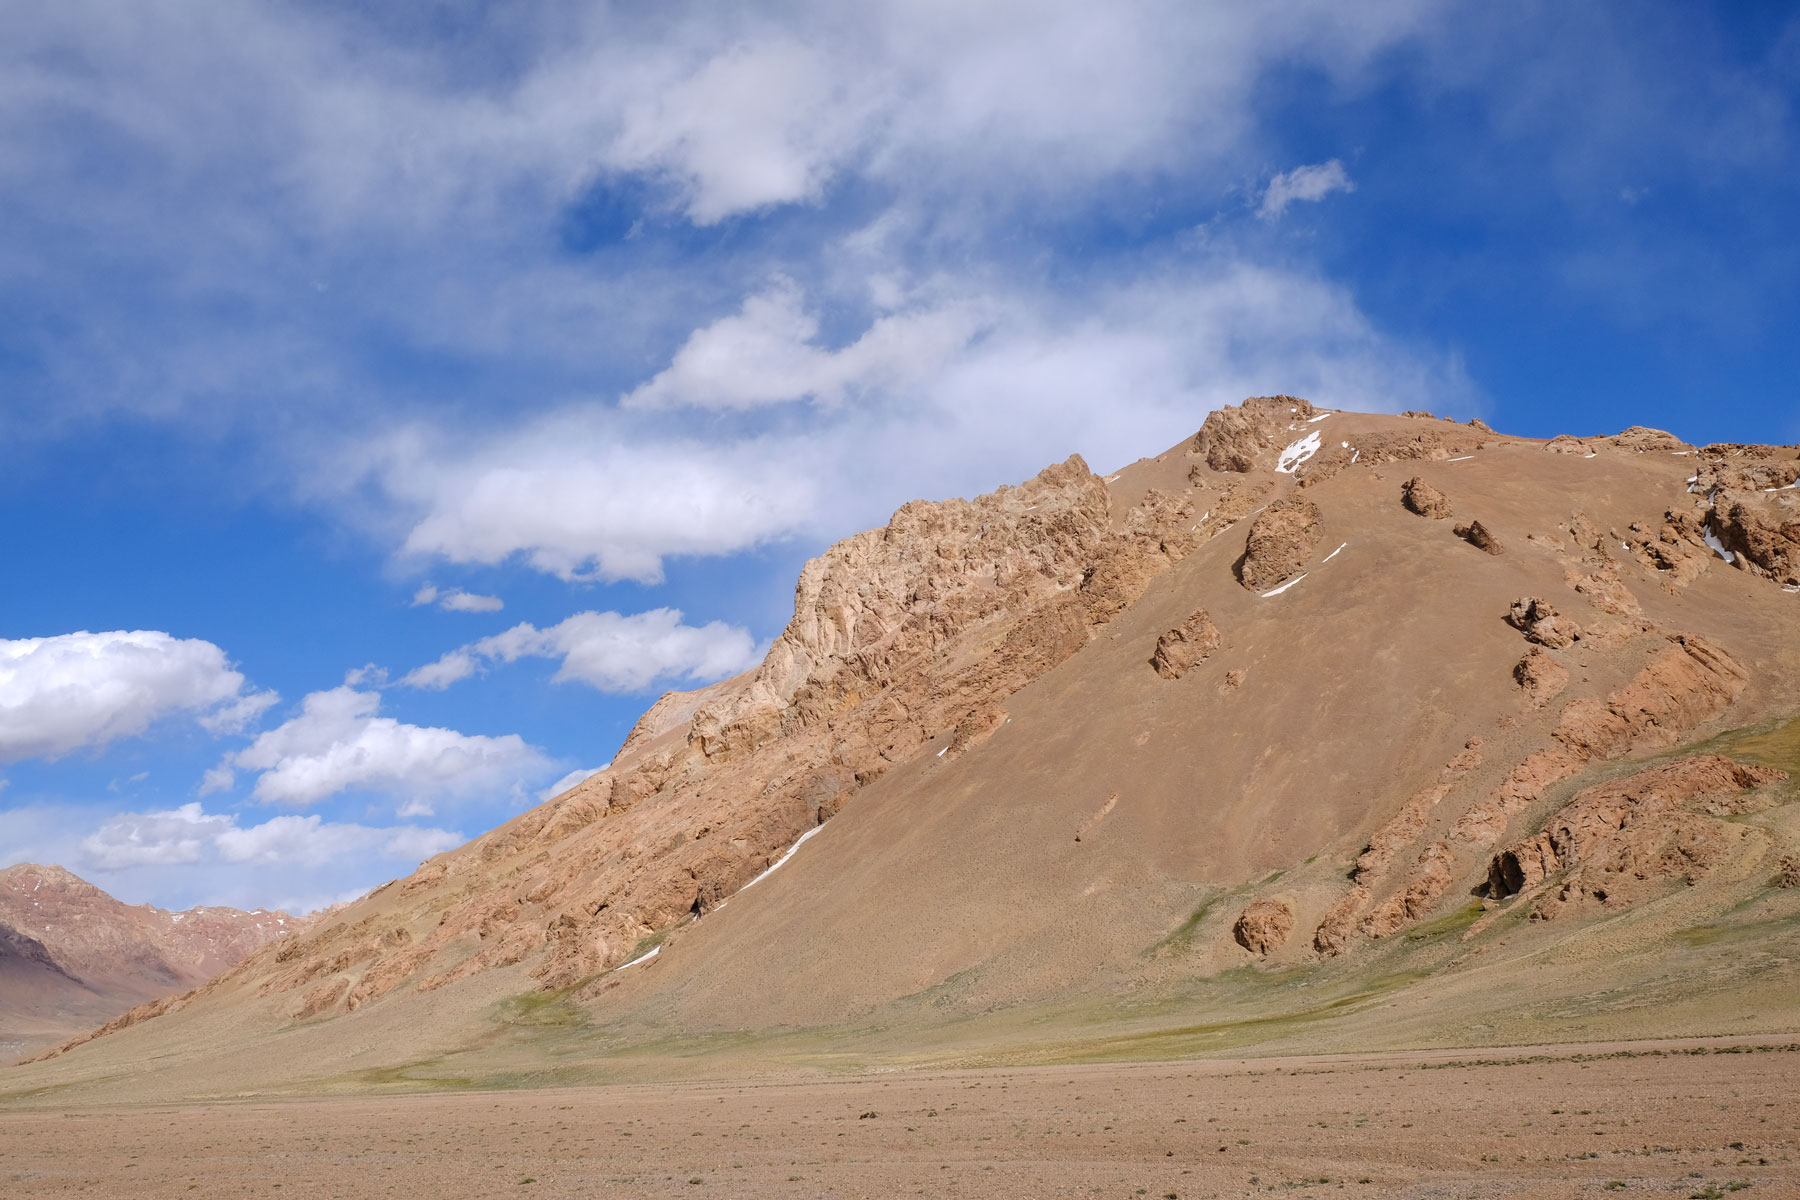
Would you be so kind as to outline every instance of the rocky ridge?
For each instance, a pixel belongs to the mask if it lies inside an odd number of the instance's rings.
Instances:
[[[1370,480],[1392,512],[1395,483],[1382,483],[1386,464],[1407,463],[1401,503],[1427,517],[1452,515],[1440,471],[1488,452],[1542,454],[1574,469],[1591,458],[1700,462],[1684,504],[1635,509],[1625,521],[1575,512],[1527,526],[1491,499],[1473,505],[1484,519],[1454,528],[1401,515],[1399,536],[1460,546],[1459,571],[1496,573],[1482,588],[1505,597],[1466,617],[1473,638],[1512,645],[1487,687],[1514,711],[1469,724],[1452,755],[1373,802],[1348,883],[1251,896],[1236,923],[1213,932],[1258,958],[1339,957],[1417,926],[1492,877],[1498,844],[1518,857],[1544,836],[1530,890],[1567,885],[1590,899],[1591,839],[1520,832],[1581,777],[1627,757],[1663,750],[1714,727],[1753,683],[1754,657],[1743,645],[1649,617],[1721,569],[1736,568],[1773,592],[1782,579],[1793,479],[1800,476],[1792,448],[1693,448],[1655,430],[1537,443],[1432,418],[1347,420],[1292,397],[1263,397],[1211,414],[1191,441],[1127,474],[1144,482],[1111,488],[1077,457],[982,498],[904,505],[886,526],[840,541],[801,572],[792,620],[756,670],[702,691],[666,695],[645,714],[607,770],[313,929],[266,947],[201,992],[147,1009],[124,1024],[234,987],[280,1003],[289,1017],[316,1019],[513,965],[585,1004],[618,984],[617,968],[658,953],[895,768],[948,769],[1008,724],[1010,698],[1103,637],[1158,582],[1217,537],[1235,552],[1236,600],[1175,610],[1131,662],[1172,698],[1202,673],[1219,696],[1246,690],[1245,659],[1235,656],[1242,607],[1308,594],[1366,515],[1333,482]],[[1683,804],[1637,804],[1648,862],[1703,842]],[[1090,846],[1130,810],[1131,796],[1102,790],[1073,840]],[[1613,882],[1604,904],[1646,894]],[[1521,892],[1490,890],[1486,904],[1509,904]],[[1469,556],[1459,537],[1490,552]]]

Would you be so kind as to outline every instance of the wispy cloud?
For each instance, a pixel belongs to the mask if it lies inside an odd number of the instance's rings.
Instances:
[[[662,681],[709,682],[747,670],[759,660],[758,648],[747,630],[715,620],[699,627],[684,624],[679,610],[663,608],[626,616],[615,612],[582,612],[543,630],[527,623],[459,648],[401,678],[402,685],[439,690],[474,674],[490,663],[510,663],[526,657],[558,659],[561,664],[552,679],[557,682],[578,681],[608,692],[638,693]]]
[[[1333,192],[1354,192],[1355,186],[1340,160],[1334,158],[1324,163],[1298,167],[1273,177],[1264,191],[1257,212],[1264,221],[1279,218],[1294,201],[1317,202]]]

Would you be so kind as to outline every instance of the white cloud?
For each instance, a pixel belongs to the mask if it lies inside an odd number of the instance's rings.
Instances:
[[[503,792],[546,777],[552,769],[548,759],[518,736],[466,735],[450,729],[418,726],[379,716],[380,696],[347,685],[305,696],[300,714],[261,735],[248,747],[228,757],[220,766],[259,773],[251,796],[265,803],[306,806],[351,788],[376,792],[401,800],[403,813],[429,813],[433,802]]]
[[[1263,220],[1272,220],[1281,216],[1293,201],[1316,202],[1334,191],[1353,192],[1356,186],[1346,172],[1341,161],[1334,158],[1324,163],[1302,166],[1274,176],[1266,188],[1257,213]]]
[[[472,674],[487,662],[510,663],[524,657],[555,658],[562,660],[553,681],[582,681],[602,691],[626,693],[643,691],[660,681],[708,682],[736,674],[755,665],[759,658],[755,641],[745,629],[714,621],[698,627],[683,624],[679,610],[661,608],[627,616],[614,612],[582,612],[543,630],[526,622],[458,649],[402,678],[403,685],[439,690]]]
[[[254,720],[277,699],[272,692],[245,691],[245,677],[231,667],[220,647],[199,639],[179,639],[159,631],[120,631],[99,633],[81,632],[50,637],[0,641],[0,761],[58,757],[84,747],[100,747],[120,738],[143,734],[158,720],[177,715],[191,716],[212,733],[235,732]]]
[[[547,801],[564,792],[605,769],[605,767],[576,769],[570,772],[554,783],[538,792],[539,801]]]
[[[818,346],[819,319],[805,309],[799,286],[784,277],[767,290],[746,299],[741,312],[693,332],[665,370],[624,398],[627,405],[739,409],[806,398],[827,402],[839,401],[847,391],[892,386],[926,377],[977,334],[984,324],[973,305],[954,305],[880,317],[854,343],[834,351]]]
[[[427,582],[416,591],[412,601],[414,607],[433,604],[446,611],[473,613],[482,613],[499,611],[504,608],[504,602],[497,597],[465,592],[455,588],[442,590]]]
[[[453,590],[439,599],[439,607],[447,611],[470,613],[484,613],[497,612],[504,608],[504,602],[498,597],[464,592],[460,590]]]
[[[533,568],[567,579],[661,581],[665,556],[723,554],[777,539],[800,528],[813,511],[813,482],[796,470],[779,441],[754,438],[723,446],[685,440],[633,437],[601,406],[576,409],[527,424],[511,434],[443,445],[430,438],[392,438],[380,452],[374,470],[384,490],[405,508],[422,512],[404,539],[403,553],[438,556],[452,562],[500,563],[520,553]]]
[[[985,491],[1079,451],[1096,467],[1111,468],[1191,434],[1209,409],[1253,395],[1286,390],[1335,407],[1456,409],[1474,394],[1454,361],[1435,360],[1376,331],[1346,291],[1305,272],[1265,268],[1202,249],[1155,277],[1095,284],[1072,295],[1043,289],[1001,290],[943,278],[906,293],[906,313],[877,316],[838,350],[821,346],[809,298],[788,281],[750,294],[737,314],[700,326],[622,414],[603,402],[582,403],[485,438],[454,440],[413,430],[378,447],[367,470],[379,488],[416,515],[404,545],[412,554],[495,564],[513,557],[561,578],[660,581],[665,557],[734,553],[791,535],[838,537],[881,520],[904,500]],[[758,406],[759,433],[720,428],[716,443],[667,439],[631,423],[678,406],[716,409]],[[412,676],[415,684],[444,687],[478,668],[465,649]],[[855,403],[795,404],[855,396]]]
[[[369,854],[382,859],[415,862],[462,843],[460,833],[409,825],[383,828],[325,821],[317,815],[276,817],[245,829],[233,814],[207,812],[195,801],[170,811],[117,814],[80,842],[81,866],[92,870],[115,871],[132,868],[216,863],[273,866],[321,867],[348,855]]]

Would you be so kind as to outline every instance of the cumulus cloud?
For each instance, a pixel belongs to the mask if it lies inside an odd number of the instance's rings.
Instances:
[[[249,827],[240,826],[234,813],[207,813],[198,801],[167,811],[117,814],[80,842],[82,865],[93,870],[116,871],[130,868],[211,863],[319,867],[351,854],[415,862],[462,843],[462,835],[441,829],[408,825],[382,828],[324,821],[319,815],[283,815]]]
[[[736,674],[755,665],[759,658],[754,640],[746,629],[715,621],[697,627],[684,624],[679,610],[661,608],[627,616],[616,612],[582,612],[543,630],[526,623],[459,648],[401,678],[404,685],[438,690],[469,676],[489,663],[509,663],[525,657],[561,659],[553,682],[580,681],[606,692],[628,693],[644,691],[659,681],[708,682]]]
[[[81,748],[103,746],[120,738],[144,734],[156,721],[181,714],[192,718],[211,733],[237,732],[258,717],[277,699],[274,692],[247,690],[244,675],[233,669],[220,647],[200,639],[179,639],[161,631],[83,632],[47,637],[0,641],[0,761],[59,757]]]
[[[428,583],[421,586],[415,593],[412,603],[415,607],[434,604],[445,611],[473,613],[482,613],[499,611],[504,608],[504,602],[498,597],[465,592],[460,589],[440,589]]]
[[[306,695],[298,715],[257,737],[248,747],[228,756],[208,782],[233,769],[258,773],[252,796],[263,803],[306,806],[351,789],[375,792],[400,800],[402,815],[431,812],[433,803],[488,793],[506,793],[546,777],[553,768],[543,754],[518,736],[467,735],[450,729],[418,726],[379,716],[380,695],[347,685]]]
[[[1355,185],[1346,172],[1341,161],[1334,158],[1324,163],[1302,166],[1274,176],[1264,192],[1257,213],[1263,220],[1273,220],[1281,216],[1294,201],[1316,202],[1335,191],[1354,192]]]
[[[632,436],[601,405],[553,414],[497,437],[474,439],[396,437],[380,450],[373,471],[384,491],[405,508],[421,512],[401,545],[404,554],[437,556],[451,562],[500,563],[518,555],[538,570],[567,579],[661,581],[665,556],[726,554],[778,539],[802,527],[814,510],[814,482],[796,469],[780,439],[750,438],[722,446],[684,439]]]

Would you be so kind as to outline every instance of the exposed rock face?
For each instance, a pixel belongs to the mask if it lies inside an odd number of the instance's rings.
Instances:
[[[1565,690],[1569,681],[1569,672],[1540,646],[1533,646],[1514,668],[1514,678],[1524,690],[1532,707],[1540,707]]]
[[[1670,453],[1693,449],[1671,433],[1643,426],[1632,426],[1607,439],[1614,447],[1638,453],[1655,452]]]
[[[1728,843],[1724,825],[1713,817],[1746,811],[1746,792],[1786,778],[1785,771],[1747,765],[1716,755],[1699,755],[1635,774],[1625,779],[1583,790],[1551,820],[1544,830],[1492,857],[1488,874],[1488,894],[1501,899],[1533,888],[1559,872],[1567,872],[1560,885],[1540,897],[1532,915],[1546,920],[1582,903],[1625,904],[1641,897],[1657,881],[1696,877],[1718,863]]]
[[[1580,455],[1584,456],[1594,453],[1587,442],[1572,435],[1564,434],[1550,439],[1543,448],[1551,453]]]
[[[1362,916],[1389,881],[1394,860],[1404,851],[1420,842],[1434,809],[1484,760],[1484,741],[1470,737],[1462,750],[1443,766],[1433,784],[1411,796],[1397,814],[1377,829],[1355,864],[1352,886],[1330,910],[1314,933],[1313,947],[1322,954],[1335,955],[1346,951],[1355,932],[1374,937],[1388,936],[1425,912],[1441,897],[1450,880],[1449,867],[1455,858],[1447,845],[1436,843],[1424,847],[1398,885],[1366,918]]]
[[[1695,636],[1676,635],[1626,684],[1609,695],[1605,702],[1591,699],[1575,700],[1565,707],[1552,734],[1557,745],[1529,754],[1490,795],[1470,808],[1454,823],[1453,834],[1457,839],[1478,845],[1493,845],[1512,815],[1534,805],[1549,787],[1572,776],[1594,759],[1614,759],[1638,748],[1662,748],[1673,744],[1680,736],[1724,712],[1742,692],[1748,680],[1748,670],[1721,649]]]
[[[1504,546],[1500,539],[1478,520],[1465,525],[1455,526],[1454,534],[1490,555],[1499,555],[1504,553]]]
[[[1180,625],[1161,635],[1149,663],[1159,675],[1168,679],[1178,679],[1184,676],[1191,667],[1205,658],[1219,645],[1221,634],[1204,608],[1196,610]]]
[[[1580,638],[1582,630],[1572,620],[1559,614],[1555,608],[1542,598],[1526,597],[1514,602],[1508,615],[1508,622],[1523,632],[1528,640],[1555,649],[1567,647]]]
[[[1238,567],[1238,577],[1243,586],[1251,590],[1260,591],[1276,586],[1299,572],[1323,538],[1322,519],[1318,506],[1307,498],[1295,495],[1274,502],[1252,523],[1246,542],[1245,554]]]
[[[1446,519],[1452,515],[1452,507],[1447,497],[1443,492],[1420,477],[1414,476],[1402,486],[1402,502],[1407,509],[1418,515],[1434,519]]]
[[[971,752],[1006,722],[1005,698],[1082,648],[1097,626],[1137,600],[1147,585],[1225,523],[1214,519],[1199,530],[1191,496],[1152,489],[1132,510],[1115,513],[1105,485],[1077,456],[1017,486],[969,501],[915,502],[899,509],[887,526],[845,539],[803,568],[793,618],[754,672],[699,692],[668,695],[647,713],[608,770],[396,884],[416,915],[331,922],[246,962],[264,995],[297,994],[294,1015],[356,1009],[406,984],[427,992],[484,970],[527,961],[544,986],[567,986],[624,962],[641,941],[717,906],[872,781],[946,733],[945,760]],[[1187,653],[1201,648],[1205,632],[1196,626]],[[1273,402],[1247,405],[1257,415]]]
[[[1715,499],[1712,524],[1716,537],[1724,548],[1752,564],[1782,584],[1789,586],[1800,585],[1800,515],[1792,498],[1783,504],[1757,497],[1726,494]],[[1800,496],[1800,490],[1784,488],[1789,497]]]
[[[1421,919],[1446,892],[1452,880],[1451,868],[1455,859],[1447,844],[1434,841],[1423,849],[1415,862],[1415,869],[1404,888],[1379,905],[1363,919],[1362,931],[1371,938],[1388,937]]]
[[[1266,898],[1252,903],[1239,917],[1233,927],[1233,936],[1236,942],[1254,954],[1265,956],[1277,949],[1284,943],[1294,928],[1295,918],[1291,907],[1281,900]]]
[[[1312,418],[1317,412],[1308,401],[1286,396],[1248,398],[1240,406],[1227,406],[1209,414],[1191,445],[1191,452],[1201,457],[1213,470],[1243,473],[1272,463],[1275,454],[1287,441],[1278,439],[1278,433],[1289,425]]]
[[[1800,855],[1787,855],[1781,859],[1778,872],[1774,882],[1776,887],[1785,888],[1800,887]]]
[[[1615,759],[1634,748],[1661,748],[1673,744],[1678,735],[1723,712],[1747,684],[1748,672],[1731,657],[1702,638],[1676,636],[1669,647],[1657,653],[1629,684],[1609,696],[1604,704],[1596,699],[1577,700],[1568,705],[1552,735],[1571,752],[1584,759]]]

